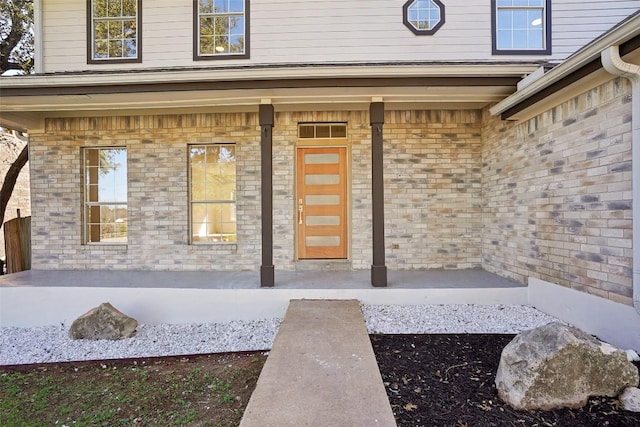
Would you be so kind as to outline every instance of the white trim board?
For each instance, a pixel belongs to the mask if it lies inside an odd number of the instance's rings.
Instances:
[[[619,348],[640,351],[640,316],[633,307],[618,303],[589,294],[534,278],[528,280],[529,304],[541,311],[562,320]]]

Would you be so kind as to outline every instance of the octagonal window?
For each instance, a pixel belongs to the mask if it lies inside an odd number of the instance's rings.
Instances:
[[[432,35],[445,23],[445,9],[443,4],[438,0],[408,0],[403,7],[403,23],[414,33],[418,35]]]

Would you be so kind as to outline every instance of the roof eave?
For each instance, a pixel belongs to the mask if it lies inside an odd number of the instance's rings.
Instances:
[[[524,63],[444,63],[372,64],[330,65],[322,64],[267,66],[223,67],[193,70],[187,69],[133,70],[118,72],[97,72],[52,74],[4,77],[0,80],[3,88],[18,88],[82,86],[111,86],[118,85],[201,82],[263,80],[349,78],[424,77],[502,76],[506,77],[526,75],[538,68],[541,64],[533,62]]]
[[[600,61],[600,55],[602,51],[614,45],[628,44],[628,50],[636,47],[640,39],[640,12],[633,15],[624,22],[577,52],[562,63],[548,71],[541,77],[527,86],[509,96],[489,109],[490,113],[495,116],[503,115],[503,119],[510,118],[504,116],[505,112],[511,111],[545,89],[573,75],[581,78],[602,67]]]

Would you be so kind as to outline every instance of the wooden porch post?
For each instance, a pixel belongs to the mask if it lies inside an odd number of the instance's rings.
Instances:
[[[272,104],[259,104],[259,122],[261,129],[261,206],[262,228],[262,264],[260,268],[260,282],[262,287],[273,287],[275,282],[274,277],[273,252],[273,194],[272,171],[272,130],[274,123],[274,109]]]
[[[387,268],[385,264],[384,225],[384,190],[383,167],[383,136],[384,114],[384,102],[372,102],[370,105],[370,122],[372,130],[372,148],[371,152],[372,160],[372,201],[373,229],[373,264],[371,267],[371,282],[374,287],[387,287]]]

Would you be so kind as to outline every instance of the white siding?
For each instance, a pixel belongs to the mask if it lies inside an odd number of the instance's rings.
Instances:
[[[561,1],[553,0],[552,15],[553,59],[564,59],[630,15],[640,9],[640,0],[565,0]]]
[[[144,0],[142,32],[143,40],[143,62],[134,64],[86,64],[86,0],[43,0],[44,72],[192,66],[198,67],[290,63],[334,63],[392,61],[467,61],[562,60],[640,8],[640,0],[554,0],[552,12],[553,52],[552,56],[491,56],[491,13],[489,0],[444,0],[446,11],[446,24],[433,36],[416,36],[402,24],[402,6],[406,0],[252,0],[250,17],[251,33],[250,59],[192,61],[192,0]]]
[[[54,72],[87,69],[86,62],[86,24],[85,3],[81,1],[75,1],[55,0],[51,1],[43,0],[42,5],[43,27],[42,31],[43,65],[43,72]]]

